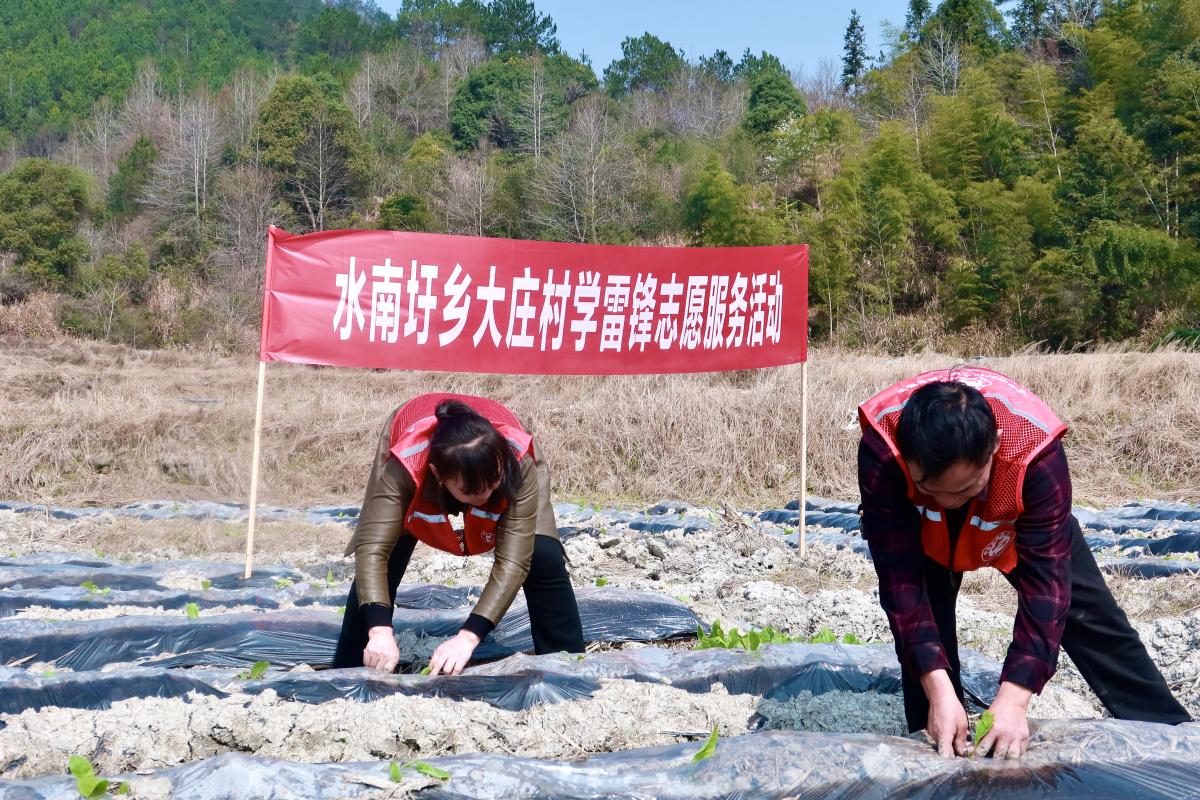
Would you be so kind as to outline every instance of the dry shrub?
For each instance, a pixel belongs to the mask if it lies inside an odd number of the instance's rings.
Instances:
[[[21,337],[32,339],[50,340],[60,338],[64,335],[58,323],[58,296],[46,293],[36,293],[20,302],[7,305],[0,305],[0,335]]]
[[[561,497],[643,502],[675,497],[697,502],[721,500],[750,505],[779,504],[800,494],[800,368],[677,376],[591,377],[462,375],[303,367],[273,364],[268,368],[261,493],[264,503],[359,502],[377,435],[389,410],[421,391],[455,391],[488,396],[510,405],[536,433]],[[254,357],[229,358],[182,351],[138,351],[125,347],[68,341],[52,344],[24,341],[0,362],[0,497],[64,501],[105,501],[165,497],[243,500],[248,493],[256,369]],[[1108,505],[1139,495],[1196,501],[1200,474],[1200,355],[1167,348],[1153,353],[1022,354],[980,362],[1026,383],[1048,401],[1073,428],[1066,441],[1078,502]],[[906,376],[958,363],[956,357],[924,353],[891,358],[847,350],[815,349],[810,366],[809,492],[839,498],[857,498],[855,406],[869,395]]]

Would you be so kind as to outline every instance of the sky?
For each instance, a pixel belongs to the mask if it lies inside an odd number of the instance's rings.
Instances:
[[[835,60],[840,67],[844,35],[852,7],[862,16],[867,35],[868,54],[877,55],[883,42],[882,24],[885,20],[902,27],[907,7],[907,0],[856,0],[847,3],[834,0],[596,0],[534,0],[539,13],[549,14],[558,26],[557,36],[565,52],[574,56],[586,51],[598,76],[610,62],[619,57],[621,40],[648,32],[682,50],[690,61],[723,48],[736,62],[748,46],[755,55],[765,50],[779,57],[787,68],[813,74],[822,60]],[[395,15],[402,0],[376,0],[380,8]]]

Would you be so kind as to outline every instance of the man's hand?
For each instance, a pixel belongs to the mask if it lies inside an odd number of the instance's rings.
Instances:
[[[439,645],[432,657],[430,663],[430,675],[446,674],[451,675],[459,675],[470,660],[474,650],[480,642],[480,638],[473,633],[461,629],[457,635]]]
[[[968,723],[966,712],[957,696],[946,670],[935,670],[922,676],[921,683],[929,703],[929,712],[926,730],[928,734],[934,741],[940,755],[947,757],[966,755]]]
[[[993,718],[993,728],[980,742],[977,751],[982,755],[986,755],[990,752],[997,758],[1017,759],[1024,755],[1027,749],[1030,734],[1027,718],[1027,711],[1032,692],[1028,689],[1012,682],[1002,682],[995,700],[989,709]]]
[[[368,630],[368,643],[363,652],[363,661],[365,666],[385,672],[391,673],[396,669],[399,659],[399,651],[394,636],[392,626],[374,626]]]

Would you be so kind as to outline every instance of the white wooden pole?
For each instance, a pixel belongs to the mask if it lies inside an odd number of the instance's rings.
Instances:
[[[244,579],[250,578],[252,570],[256,515],[263,409],[264,402],[265,374],[266,362],[261,360],[259,364],[256,406],[256,413],[253,444],[252,467],[246,545]]]
[[[800,556],[804,557],[806,553],[806,510],[807,488],[807,443],[808,391],[807,359],[801,363],[801,394],[802,398],[801,413],[801,448],[800,475],[801,489],[799,503],[799,522]]]

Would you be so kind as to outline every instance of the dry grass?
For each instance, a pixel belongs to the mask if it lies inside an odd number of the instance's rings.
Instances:
[[[389,410],[414,394],[441,389],[490,396],[508,404],[530,425],[553,466],[557,491],[564,497],[633,501],[678,497],[700,503],[717,499],[756,505],[780,503],[799,494],[799,367],[721,374],[603,378],[451,375],[270,365],[260,499],[279,505],[359,501],[375,439]],[[243,500],[248,492],[256,362],[175,351],[143,351],[92,342],[0,339],[0,498],[61,502],[103,502],[155,498]],[[1067,441],[1078,502],[1104,505],[1139,496],[1197,500],[1200,477],[1200,355],[1168,350],[1153,353],[1021,354],[985,363],[1030,385],[1073,426]],[[956,363],[954,357],[926,354],[890,358],[858,352],[817,350],[810,365],[809,490],[841,499],[856,496],[854,412],[857,402],[903,376]]]

